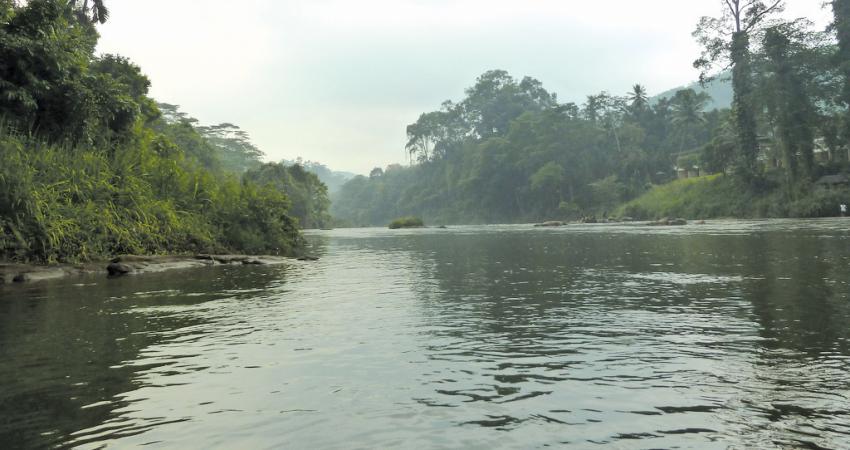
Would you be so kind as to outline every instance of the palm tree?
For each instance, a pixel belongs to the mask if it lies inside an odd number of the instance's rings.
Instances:
[[[627,97],[630,103],[630,107],[633,114],[637,114],[638,113],[645,110],[648,106],[648,95],[645,87],[640,84],[635,84],[632,89],[632,92],[629,93]]]
[[[671,102],[671,107],[672,113],[671,122],[680,138],[679,151],[677,158],[683,154],[686,138],[693,135],[695,127],[705,122],[704,111],[708,102],[711,98],[707,93],[703,92],[698,93],[692,89],[687,89],[676,92]]]
[[[74,0],[73,4],[79,8],[77,11],[78,17],[93,24],[98,23],[102,24],[106,22],[109,15],[109,11],[105,6],[103,0],[91,0],[91,6],[89,0]]]

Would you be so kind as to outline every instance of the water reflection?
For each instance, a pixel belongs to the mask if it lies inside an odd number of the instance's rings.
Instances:
[[[850,442],[850,287],[850,255],[844,221],[724,223],[672,229],[625,226],[586,226],[547,230],[519,226],[458,228],[450,230],[342,230],[311,234],[310,240],[321,261],[275,268],[221,268],[119,280],[96,279],[21,287],[0,286],[0,375],[5,381],[0,389],[0,441],[23,447],[157,444],[167,448],[248,447],[344,448],[359,447],[534,448],[558,444],[626,448],[758,448],[771,447],[846,448]]]
[[[42,448],[64,444],[95,442],[105,436],[116,438],[140,433],[167,422],[154,415],[128,419],[122,416],[133,409],[133,403],[143,400],[127,394],[143,388],[169,384],[168,377],[182,373],[205,371],[208,367],[196,367],[187,361],[197,354],[190,346],[212,332],[220,339],[227,339],[227,328],[211,326],[216,319],[214,301],[226,299],[251,299],[280,283],[282,272],[272,269],[250,271],[218,268],[114,280],[94,276],[25,286],[0,286],[0,380],[0,440],[15,448]]]

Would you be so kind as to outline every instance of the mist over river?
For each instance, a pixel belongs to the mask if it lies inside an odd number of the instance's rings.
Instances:
[[[850,448],[850,220],[730,221],[680,227],[577,225],[548,229],[522,225],[407,230],[353,229],[307,232],[312,252],[322,259],[275,266],[223,266],[110,279],[94,275],[26,285],[0,285],[0,448],[96,448],[255,449],[450,448],[454,449],[539,448]]]

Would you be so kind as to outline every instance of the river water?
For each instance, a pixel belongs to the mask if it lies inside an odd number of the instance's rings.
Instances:
[[[319,261],[260,267],[215,267],[115,279],[93,276],[19,286],[0,286],[0,447],[5,448],[268,448],[625,448],[850,448],[850,220],[790,221],[720,222],[676,228],[601,225],[543,229],[526,226],[496,226],[392,231],[380,229],[334,230],[307,234]]]

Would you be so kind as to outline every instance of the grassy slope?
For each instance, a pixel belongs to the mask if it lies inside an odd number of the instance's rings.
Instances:
[[[835,190],[827,190],[819,188],[807,189],[800,193],[790,193],[775,187],[768,187],[756,194],[732,178],[719,175],[711,175],[702,177],[675,181],[664,185],[656,186],[640,197],[621,206],[614,214],[621,216],[627,216],[639,219],[655,219],[663,217],[682,217],[692,219],[723,218],[803,217],[825,217],[837,215],[839,203],[850,203],[850,193],[847,189]]]

